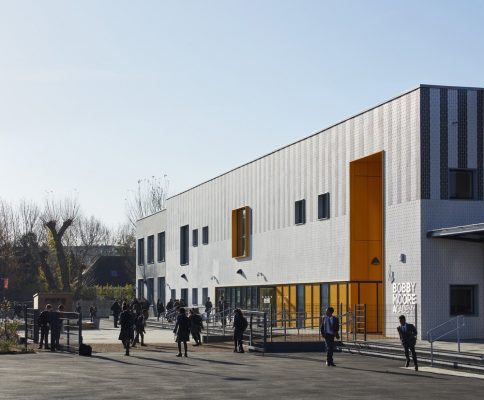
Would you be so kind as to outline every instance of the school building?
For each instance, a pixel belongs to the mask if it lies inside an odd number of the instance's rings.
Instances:
[[[422,336],[431,328],[459,314],[466,315],[465,337],[484,338],[484,200],[483,141],[484,89],[476,88],[421,85],[416,88],[323,130],[167,199],[166,209],[137,221],[137,294],[152,301],[184,298],[187,304],[203,304],[208,296],[214,302],[223,295],[230,307],[269,309],[276,314],[303,315],[306,326],[313,325],[321,309],[331,304],[340,313],[366,304],[368,331],[384,334],[394,331],[400,314],[412,315]]]

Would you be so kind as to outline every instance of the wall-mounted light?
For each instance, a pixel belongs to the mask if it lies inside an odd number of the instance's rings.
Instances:
[[[380,260],[376,257],[375,257],[371,260],[371,264],[377,266],[375,265],[380,265]]]
[[[219,281],[215,275],[212,275],[210,279],[212,281],[216,281],[217,284],[219,284]]]
[[[238,274],[239,274],[243,276],[244,274],[244,273],[242,269],[239,269],[235,272]]]
[[[186,274],[183,274],[180,276],[183,280],[184,278],[187,282],[188,280]]]
[[[257,277],[263,277],[266,282],[267,282],[267,278],[263,272],[258,272],[257,275]]]
[[[400,254],[400,262],[405,263],[406,263],[406,254]]]

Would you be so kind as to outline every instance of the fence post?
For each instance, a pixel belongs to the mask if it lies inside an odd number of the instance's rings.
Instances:
[[[79,347],[81,346],[83,338],[82,337],[82,313],[81,311],[78,315],[78,339]]]
[[[263,347],[263,355],[265,354],[267,338],[267,312],[264,312],[264,330]]]
[[[252,346],[253,338],[253,315],[251,312],[250,317],[250,332],[249,341],[249,345]]]
[[[415,327],[418,332],[418,308],[417,310],[418,304],[415,304]]]
[[[458,353],[460,353],[460,347],[461,349],[460,342],[460,332],[459,315],[456,319],[457,325],[457,339],[458,349]]]
[[[287,339],[287,316],[285,306],[284,304],[283,311],[283,315],[284,333],[284,341],[288,340]]]
[[[27,349],[28,334],[27,315],[27,306],[24,306],[24,311],[25,329],[25,349]]]
[[[365,302],[364,307],[364,340],[366,343],[367,339],[367,306]]]

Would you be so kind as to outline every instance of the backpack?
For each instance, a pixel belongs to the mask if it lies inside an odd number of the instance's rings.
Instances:
[[[79,355],[82,356],[91,356],[92,354],[92,347],[83,343],[81,343],[79,347]]]
[[[246,330],[248,326],[248,322],[246,318],[244,316],[242,319],[241,326],[243,331],[245,331]]]

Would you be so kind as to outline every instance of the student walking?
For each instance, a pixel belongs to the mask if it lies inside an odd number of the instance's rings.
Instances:
[[[52,307],[50,304],[47,304],[44,309],[40,314],[38,318],[38,324],[40,328],[40,343],[38,349],[42,349],[43,345],[46,350],[50,349],[48,342],[49,328],[50,314]]]
[[[409,367],[410,362],[410,358],[409,353],[411,352],[414,365],[415,371],[418,371],[418,367],[417,356],[415,349],[416,342],[417,338],[417,330],[413,324],[406,323],[406,319],[404,315],[399,316],[400,325],[397,328],[400,338],[402,345],[403,345],[406,359],[405,367]]]
[[[113,315],[114,323],[114,328],[118,328],[118,324],[119,316],[122,310],[121,306],[118,301],[119,300],[114,300],[116,301],[112,304],[111,309]]]
[[[130,343],[133,338],[133,332],[134,318],[132,313],[128,309],[127,303],[123,305],[123,310],[120,315],[119,321],[121,326],[120,332],[118,340],[121,340],[125,349],[125,355],[129,357],[129,351]]]
[[[201,332],[203,328],[203,321],[201,316],[193,309],[189,311],[190,329],[193,338],[195,342],[194,346],[198,346],[202,344],[201,341]]]
[[[178,351],[177,358],[182,356],[181,348],[181,344],[183,341],[184,349],[184,354],[187,358],[187,341],[189,341],[190,329],[190,321],[186,315],[184,307],[180,307],[176,322],[175,327],[173,331],[176,335],[176,341],[178,345]]]
[[[207,319],[208,321],[213,308],[213,305],[210,299],[210,297],[208,297],[206,302],[205,305],[205,311]]]
[[[158,299],[156,307],[157,307],[157,320],[159,321],[161,314],[163,317],[165,310],[165,308],[161,299]]]
[[[247,320],[240,309],[234,309],[234,319],[233,323],[234,333],[233,340],[234,338],[234,352],[244,353],[243,344],[243,334],[247,328],[248,324]]]
[[[334,338],[339,339],[339,322],[338,318],[333,316],[334,311],[334,307],[329,307],[326,311],[326,315],[323,319],[320,329],[322,335],[325,340],[327,351],[327,359],[326,364],[329,368],[329,366],[336,366],[333,361],[334,345]]]
[[[141,339],[141,346],[146,346],[144,342],[145,324],[144,313],[140,313],[136,315],[134,324],[135,326],[136,334],[132,347],[136,347],[136,343],[140,343],[140,337]]]

